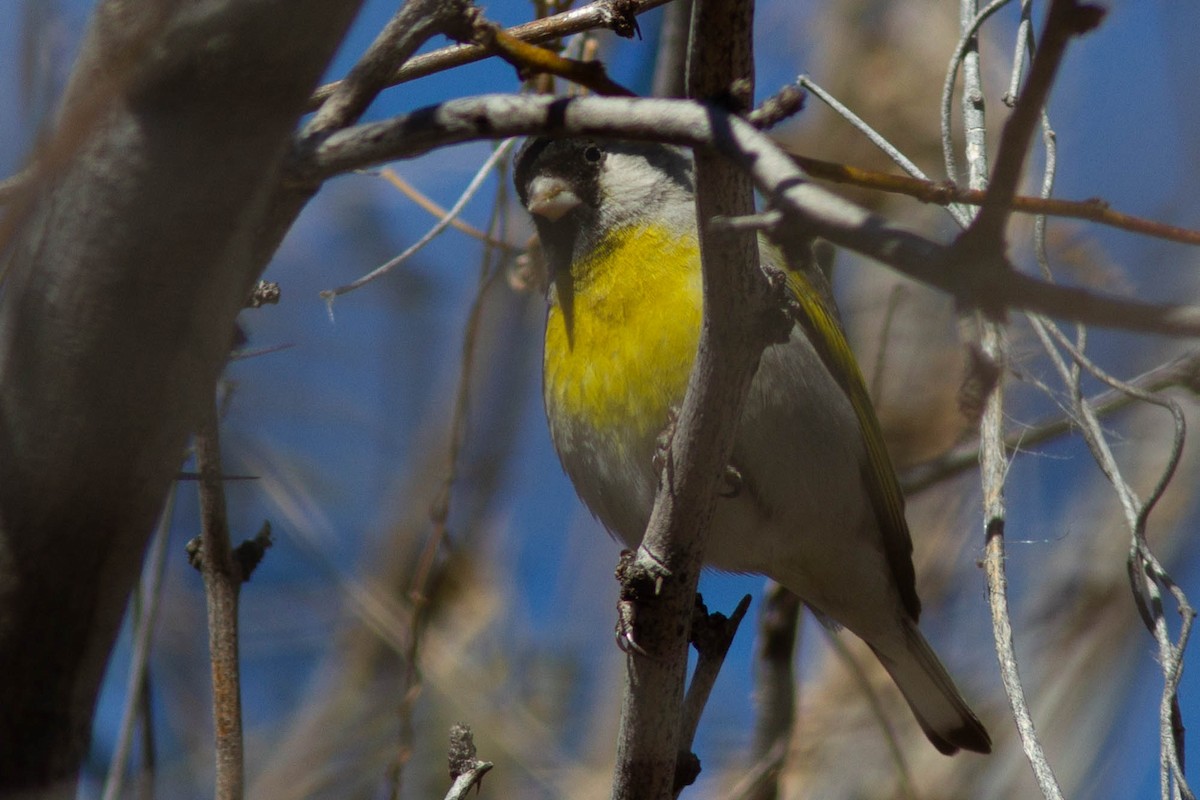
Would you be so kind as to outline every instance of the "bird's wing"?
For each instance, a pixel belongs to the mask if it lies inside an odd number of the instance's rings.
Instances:
[[[788,284],[798,305],[797,322],[805,328],[814,347],[829,371],[848,396],[860,424],[868,461],[863,465],[864,477],[880,527],[885,551],[906,609],[915,621],[920,614],[920,601],[916,592],[911,539],[904,513],[904,499],[883,439],[881,428],[855,358],[836,318],[808,277],[800,270],[788,269]]]

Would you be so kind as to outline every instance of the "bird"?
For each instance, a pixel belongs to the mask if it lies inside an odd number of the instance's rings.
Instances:
[[[656,458],[663,430],[682,402],[699,340],[703,303],[693,161],[688,150],[660,143],[584,138],[528,138],[514,158],[513,177],[519,200],[532,217],[547,267],[547,309],[543,357],[543,399],[553,446],[578,495],[609,532],[631,549],[637,549],[647,525],[658,485]],[[786,340],[768,346],[763,352],[738,424],[729,467],[737,477],[732,490],[719,496],[705,551],[705,565],[724,571],[765,575],[792,591],[825,622],[847,629],[865,642],[891,676],[930,742],[942,753],[991,752],[991,738],[916,625],[921,611],[902,494],[861,375],[834,313],[804,269],[788,267],[770,247],[760,247],[762,263],[784,272],[796,320]]]

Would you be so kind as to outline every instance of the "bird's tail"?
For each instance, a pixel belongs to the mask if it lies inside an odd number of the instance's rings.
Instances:
[[[968,706],[942,664],[914,623],[906,620],[904,624],[904,638],[885,651],[871,644],[872,649],[899,688],[928,739],[942,753],[951,755],[962,749],[980,753],[991,752],[991,739],[985,728]]]

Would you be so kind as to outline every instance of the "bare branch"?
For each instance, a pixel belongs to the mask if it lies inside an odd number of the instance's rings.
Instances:
[[[151,644],[158,617],[160,594],[166,561],[166,545],[169,538],[175,495],[174,487],[168,495],[150,548],[135,599],[140,598],[135,604],[140,610],[134,618],[134,642],[126,688],[125,704],[102,793],[102,800],[117,800],[121,795],[121,790],[136,722],[143,717],[145,696],[142,690],[147,680]]]
[[[613,798],[662,798],[680,788],[676,773],[687,632],[708,529],[714,511],[721,469],[728,461],[737,424],[759,354],[769,341],[770,289],[758,263],[756,238],[751,234],[719,235],[700,227],[703,295],[721,300],[705,304],[697,356],[690,375],[688,388],[667,448],[651,518],[634,562],[624,572],[644,589],[632,596],[637,644],[650,649],[650,657],[629,653],[613,788]],[[752,86],[752,3],[738,0],[694,0],[687,86],[689,96],[729,95],[735,80]],[[748,213],[754,209],[749,178],[710,152],[696,152],[697,218]]]
[[[476,195],[492,172],[507,154],[516,140],[510,139],[497,146],[481,167],[455,203],[434,226],[408,248],[379,267],[347,284],[321,292],[321,297],[331,304],[336,297],[357,289],[385,275],[408,260],[444,231],[454,222],[470,200]]]
[[[1186,596],[1166,571],[1150,547],[1146,535],[1147,518],[1172,478],[1182,456],[1185,433],[1185,419],[1177,402],[1146,392],[1110,376],[1084,354],[1085,335],[1081,329],[1076,343],[1070,342],[1055,326],[1039,319],[1030,319],[1053,363],[1073,391],[1074,410],[1081,420],[1081,430],[1097,464],[1115,489],[1125,515],[1131,539],[1128,561],[1130,582],[1136,604],[1146,626],[1156,639],[1164,682],[1159,711],[1161,797],[1165,800],[1173,796],[1193,800],[1194,796],[1184,776],[1182,749],[1182,726],[1177,695],[1184,654],[1195,613]],[[1175,428],[1171,449],[1158,480],[1146,499],[1142,500],[1124,478],[1103,434],[1094,410],[1082,399],[1081,378],[1084,370],[1113,387],[1140,400],[1165,409],[1171,414]],[[1182,620],[1179,635],[1174,643],[1164,616],[1162,597],[1164,590],[1173,597]],[[1072,361],[1069,367],[1058,352],[1055,343],[1070,352]]]
[[[449,769],[453,783],[444,800],[467,800],[471,789],[481,789],[483,776],[494,767],[493,763],[478,759],[471,729],[467,725],[457,724],[452,726],[450,736]]]
[[[523,81],[536,74],[555,75],[591,90],[601,96],[634,96],[633,92],[618,84],[609,77],[602,61],[567,59],[546,48],[525,42],[493,23],[480,21],[476,27],[476,39],[488,52],[497,55],[515,67]]]
[[[683,705],[680,733],[680,752],[690,751],[702,714],[729,649],[751,602],[751,596],[746,594],[728,618],[719,612],[709,613],[697,594],[695,617],[692,622],[691,635],[692,642],[698,654],[698,658]]]
[[[521,41],[538,44],[589,30],[607,28],[627,37],[632,35],[636,27],[636,16],[667,2],[667,0],[597,0],[583,7],[513,27],[506,32]],[[387,87],[488,58],[492,53],[481,45],[470,44],[453,46],[413,58],[392,73],[386,82]],[[321,86],[310,100],[309,110],[315,110],[338,89],[340,81]]]
[[[755,667],[755,724],[753,752],[761,769],[744,777],[742,795],[750,800],[774,800],[779,794],[778,781],[791,740],[796,708],[796,676],[793,667],[802,607],[799,597],[779,584],[769,581],[764,591],[760,612],[757,653]]]
[[[343,80],[334,84],[315,115],[305,127],[301,136],[310,136],[342,128],[357,121],[380,92],[388,86],[398,67],[402,66],[424,42],[436,35],[469,31],[474,14],[470,0],[405,0],[402,6],[378,35],[364,55]]]
[[[203,574],[208,615],[216,759],[216,800],[239,800],[243,795],[244,773],[238,645],[238,599],[244,573],[232,554],[221,471],[217,410],[214,403],[195,437],[196,462],[200,475],[201,531],[198,547],[189,550],[189,556]]]
[[[1010,353],[1001,322],[993,315],[977,314],[980,336],[978,352],[999,378],[989,385],[979,422],[980,471],[985,539],[984,563],[995,646],[1002,681],[1022,745],[1045,800],[1062,800],[1062,792],[1037,735],[1019,673],[1008,605],[1004,545],[1007,510],[1004,494],[1008,465],[1004,444],[1004,378]],[[995,187],[989,187],[983,86],[980,72],[977,32],[982,20],[1005,0],[997,0],[979,13],[976,0],[960,0],[960,18],[964,34],[954,58],[961,58],[963,78],[962,111],[965,135],[969,187],[977,190],[990,189],[988,199],[954,246],[990,257],[981,266],[983,271],[1004,270],[991,260],[1004,253],[1003,224],[994,226],[999,196],[1008,204],[1015,193],[1015,180],[1010,186],[1007,179]],[[1020,169],[1028,142],[1010,135],[1003,139],[997,164]],[[1027,92],[1022,103],[1036,102],[1035,111],[1039,111],[1046,95]],[[952,61],[945,84],[952,86],[956,62]]]
[[[294,182],[309,183],[387,160],[415,156],[444,145],[472,140],[543,133],[564,136],[588,135],[658,141],[717,150],[747,172],[772,206],[790,217],[784,231],[818,236],[888,265],[920,281],[950,293],[966,307],[985,306],[990,310],[1023,309],[1057,318],[1110,327],[1174,335],[1200,335],[1200,308],[1183,305],[1156,305],[1040,281],[993,260],[983,264],[974,249],[937,244],[810,183],[787,155],[749,124],[721,109],[681,100],[582,97],[574,98],[492,95],[451,101],[391,119],[336,132],[295,157]]]
[[[457,230],[491,247],[497,248],[509,254],[516,254],[521,248],[502,240],[490,236],[485,232],[464,221],[460,217],[451,215],[449,211],[424,194],[390,167],[385,167],[378,172],[381,177],[424,210],[436,218],[441,219],[448,216],[452,217],[450,225]]]
[[[987,201],[987,191],[964,188],[949,182],[936,182],[880,172],[790,153],[793,160],[812,177],[829,181],[913,197],[925,203],[948,205],[952,203],[980,206]],[[1098,198],[1076,201],[1040,196],[1017,195],[1012,198],[1009,210],[1020,213],[1086,220],[1159,239],[1200,246],[1200,230],[1189,229],[1114,211],[1106,202]]]
[[[1045,29],[1032,63],[1027,84],[1003,130],[987,200],[969,231],[963,236],[993,248],[1002,244],[1003,231],[1008,218],[1008,209],[1015,194],[1034,130],[1038,126],[1045,103],[1067,45],[1073,37],[1084,34],[1098,25],[1105,14],[1099,6],[1080,4],[1077,0],[1052,0]]]
[[[930,181],[925,172],[873,127],[816,83],[808,75],[802,75],[797,79],[797,83],[811,92],[863,134],[890,159],[912,177],[921,181]],[[964,226],[970,221],[970,216],[966,209],[961,209],[951,205],[948,210],[960,226]]]

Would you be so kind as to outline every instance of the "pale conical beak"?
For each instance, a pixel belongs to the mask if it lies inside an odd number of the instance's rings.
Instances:
[[[562,178],[548,176],[538,176],[530,182],[527,207],[530,213],[544,218],[550,221],[556,221],[580,204],[581,200]]]

